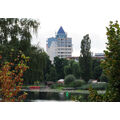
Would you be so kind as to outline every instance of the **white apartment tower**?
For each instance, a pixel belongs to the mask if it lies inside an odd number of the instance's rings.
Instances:
[[[53,64],[54,58],[54,57],[58,56],[60,58],[64,58],[73,56],[72,55],[72,38],[68,38],[66,33],[64,31],[62,27],[61,26],[57,33],[55,37],[48,38],[47,43],[47,52],[50,58],[50,59],[52,62]]]

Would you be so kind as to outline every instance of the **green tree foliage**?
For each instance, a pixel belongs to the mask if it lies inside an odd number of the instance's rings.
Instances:
[[[117,23],[110,22],[109,28],[108,26],[107,29],[107,37],[108,41],[107,46],[107,50],[104,51],[105,53],[106,58],[105,61],[103,61],[102,65],[104,70],[104,74],[106,75],[109,80],[109,85],[108,89],[106,93],[106,101],[108,98],[108,101],[120,101],[120,66],[119,68],[120,64],[120,27],[117,21],[115,22]]]
[[[39,23],[37,20],[29,19],[25,18],[21,19],[15,18],[0,18],[0,54],[2,55],[3,59],[3,61],[8,61],[13,62],[13,61],[17,56],[18,51],[21,50],[25,55],[30,57],[30,61],[29,61],[28,65],[30,68],[31,69],[27,70],[23,77],[24,77],[24,84],[34,84],[35,80],[36,81],[42,82],[45,81],[46,77],[46,75],[49,71],[51,63],[50,63],[48,55],[40,48],[32,45],[31,43],[32,35],[37,34],[37,30],[40,24]],[[12,56],[12,57],[13,58],[9,57],[11,51],[14,51],[14,53]]]
[[[24,54],[28,56],[30,51],[31,44],[32,32],[35,33],[36,33],[39,26],[39,24],[36,20],[23,18],[24,19],[12,18],[1,18],[0,21],[0,49],[2,54],[4,58],[8,59],[9,53],[10,55],[10,51],[12,48],[15,52],[14,51],[14,56],[16,59],[16,55],[18,52],[20,50],[24,52]]]
[[[76,80],[72,82],[71,86],[77,88],[75,87],[80,87],[85,84],[85,81],[83,80]]]
[[[72,74],[71,67],[68,65],[64,67],[64,72],[65,76],[70,75],[68,74]]]
[[[102,73],[100,77],[100,81],[103,82],[108,82],[108,79],[104,73]]]
[[[25,82],[23,83],[28,84],[34,84],[35,81],[44,82],[45,82],[45,78],[46,80],[45,75],[46,74],[49,72],[46,72],[47,66],[47,58],[48,58],[47,54],[44,52],[45,51],[39,48],[34,48],[32,52],[32,54],[30,54],[30,59],[31,57],[29,64],[27,64],[31,67],[30,68],[25,74],[24,76],[25,78]]]
[[[50,70],[49,76],[46,77],[48,77],[47,80],[47,81],[51,81],[56,82],[57,80],[57,76],[56,69],[53,67],[51,67]]]
[[[68,61],[67,60],[63,58],[55,57],[54,60],[54,64],[57,74],[57,79],[59,80],[60,79],[64,79],[65,76],[64,71],[64,66],[68,64]]]
[[[92,59],[92,69],[91,69],[91,77],[92,79],[96,79],[95,77],[95,73],[94,72],[95,72],[95,69],[96,67],[100,66],[100,59],[94,59],[94,58]],[[98,78],[97,79],[98,79]]]
[[[76,77],[75,79],[74,75],[70,74],[71,75],[66,76],[64,82],[66,86],[69,86],[74,80],[75,82]]]
[[[81,49],[79,61],[81,75],[82,79],[84,79],[86,82],[90,79],[91,75],[91,54],[90,50],[91,46],[91,41],[88,34],[84,36],[81,42]]]
[[[119,69],[120,63],[120,27],[117,21],[115,23],[111,22],[110,23],[109,27],[107,27],[107,37],[108,41],[107,46],[107,50],[103,51],[105,52],[106,59],[102,62],[103,71],[106,76],[108,79],[108,84],[109,82],[108,87],[106,93],[103,95],[98,95],[98,93],[97,92],[92,90],[91,88],[90,93],[90,100],[93,101],[104,101],[115,102],[119,102],[120,100],[120,67]]]
[[[99,66],[101,65],[97,66],[94,68],[94,75],[93,73],[94,79],[95,79],[99,80],[102,73],[102,68]]]
[[[26,49],[30,46],[30,42],[32,37],[31,33],[33,30],[33,33],[37,33],[37,30],[39,26],[39,22],[37,21],[36,20],[23,18],[24,19],[12,18],[1,18],[0,21],[0,44],[3,45],[10,45],[16,49],[21,49],[19,50],[26,51],[22,49]]]
[[[74,61],[72,68],[72,72],[74,76],[78,79],[80,78],[80,72],[79,63],[75,62]]]
[[[46,83],[46,81],[50,81],[48,80],[48,77],[50,73],[50,69],[51,69],[51,67],[55,67],[52,65],[48,55],[47,54],[45,54],[45,60],[46,62],[45,62],[45,67],[44,68],[43,74],[44,74],[44,81]],[[56,76],[56,77],[58,77]],[[57,78],[56,79],[57,79]]]
[[[73,74],[78,80],[80,78],[80,74],[79,63],[74,61],[75,60],[70,60],[69,62],[68,60],[68,65],[66,66],[64,66],[64,72],[65,76],[70,75],[68,74]]]

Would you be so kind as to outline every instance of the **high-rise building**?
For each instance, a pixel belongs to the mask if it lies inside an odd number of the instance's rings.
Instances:
[[[65,32],[62,27],[60,27],[56,35],[55,36],[55,37],[48,38],[47,43],[47,52],[49,56],[51,61],[53,62],[54,58],[54,57],[58,56],[60,58],[65,58],[73,56],[72,55],[72,38],[68,38],[66,33]]]

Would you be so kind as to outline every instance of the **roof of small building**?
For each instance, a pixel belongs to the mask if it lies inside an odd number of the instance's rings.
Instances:
[[[61,79],[57,81],[62,82],[65,81],[63,80],[65,79]]]

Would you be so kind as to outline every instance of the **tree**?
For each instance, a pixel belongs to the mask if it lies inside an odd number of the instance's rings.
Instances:
[[[57,76],[56,69],[53,67],[51,67],[50,70],[49,78],[50,79],[46,78],[50,81],[56,82],[57,80]]]
[[[91,79],[99,79],[94,77],[96,76],[95,73],[95,68],[99,66],[101,69],[103,68],[99,65],[101,64],[100,59],[98,59],[94,58],[96,59],[92,58],[92,64],[91,75]]]
[[[71,74],[65,77],[65,81],[64,81],[66,86],[69,86],[74,80],[75,82],[76,77],[75,79],[74,75]]]
[[[65,76],[70,75],[68,74],[73,74],[78,80],[80,78],[80,74],[79,63],[74,61],[75,60],[69,60],[68,63],[68,65],[64,66],[64,72]]]
[[[0,45],[6,46],[8,48],[14,49],[17,53],[20,50],[24,52],[24,54],[28,56],[29,52],[28,52],[30,48],[31,44],[32,32],[35,33],[37,33],[37,30],[39,26],[39,22],[37,21],[36,20],[23,18],[24,19],[12,18],[1,18],[0,21]],[[9,53],[7,54],[6,52],[7,56]]]
[[[20,50],[20,52],[16,59],[14,59],[14,62],[2,62],[2,64],[0,64],[1,68],[0,69],[0,86],[1,90],[0,92],[2,99],[3,102],[10,102],[21,101],[26,98],[27,93],[21,94],[23,95],[18,94],[20,91],[22,87],[23,83],[23,74],[28,68],[27,64],[26,64],[29,59],[30,58],[26,57],[25,56]],[[2,58],[0,54],[0,58],[2,61]]]
[[[80,78],[80,72],[79,63],[75,62],[74,62],[72,66],[72,72],[74,76],[78,79]]]
[[[104,73],[102,73],[100,77],[100,81],[103,82],[108,82],[108,80]]]
[[[23,19],[13,18],[1,18],[0,21],[0,44],[6,44],[10,42],[10,43],[14,42],[15,44],[15,41],[19,41],[24,40],[29,41],[30,44],[30,38],[32,37],[31,34],[31,30],[33,30],[33,32],[37,32],[37,27],[38,29],[39,24],[36,20],[24,18]]]
[[[46,69],[50,70],[48,69],[47,65],[48,65],[47,61],[50,61],[47,59],[49,59],[46,53],[42,49],[37,46],[33,46],[31,43],[32,36],[33,34],[37,34],[37,30],[40,24],[39,23],[37,20],[29,19],[25,18],[21,19],[15,18],[0,18],[0,52],[3,58],[3,61],[7,61],[12,62],[17,56],[18,51],[21,50],[25,55],[30,57],[30,60],[27,65],[31,68],[27,71],[26,72],[23,77],[24,77],[24,84],[26,85],[30,84],[34,84],[34,81],[38,81],[42,82],[46,79],[44,74],[49,72]],[[11,50],[15,51],[14,52],[14,54],[12,58],[10,57],[9,56]]]
[[[71,68],[68,64],[67,66],[64,66],[64,72],[65,76],[70,75],[68,74],[72,74]]]
[[[64,71],[64,66],[67,65],[68,65],[68,61],[67,60],[63,58],[55,57],[54,60],[54,64],[57,74],[57,79],[64,79],[65,76]]]
[[[102,68],[99,66],[101,65],[97,66],[94,68],[94,71],[93,75],[94,79],[95,79],[99,80],[102,73]]]
[[[91,54],[90,50],[91,46],[91,41],[88,34],[84,36],[81,42],[81,49],[79,61],[80,68],[81,76],[87,83],[89,79],[90,79],[91,75]]]
[[[42,82],[44,83],[46,80],[46,74],[47,74],[49,69],[51,68],[49,68],[50,62],[48,66],[48,63],[47,63],[49,60],[49,58],[47,54],[40,48],[35,47],[32,52],[32,54],[30,54],[30,58],[31,58],[28,65],[29,65],[30,69],[25,73],[24,78],[25,79],[24,84],[34,84],[35,81],[39,81],[39,83]]]
[[[44,72],[43,70],[44,74],[44,82],[47,83],[45,82],[50,80],[48,80],[49,76],[51,67],[54,67],[51,62],[48,55],[46,53],[45,58],[46,64],[44,68]],[[57,74],[57,73],[56,72],[56,74]],[[57,76],[56,75],[56,77],[57,77]]]
[[[118,21],[114,22],[116,23],[110,22],[109,28],[108,26],[107,29],[107,37],[108,41],[107,46],[107,50],[104,51],[105,53],[106,58],[105,61],[102,62],[102,66],[103,66],[104,73],[107,77],[109,81],[107,82],[109,82],[109,86],[107,92],[106,91],[106,96],[105,100],[108,101],[120,101],[120,66],[119,68],[120,64],[120,27],[118,23]]]
[[[90,101],[104,101],[115,102],[119,102],[120,100],[120,67],[119,69],[120,63],[120,27],[118,23],[118,21],[114,22],[116,23],[110,22],[109,28],[108,26],[107,29],[107,33],[106,33],[107,35],[108,43],[106,43],[107,45],[107,49],[104,51],[106,59],[102,61],[103,72],[104,74],[108,79],[108,87],[105,94],[104,95],[100,95],[95,91],[91,89],[90,92],[90,96],[89,94]]]

